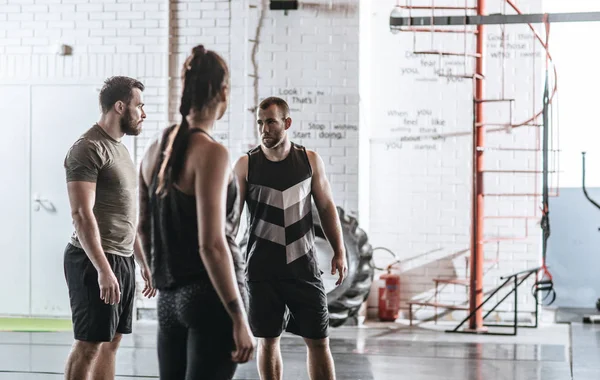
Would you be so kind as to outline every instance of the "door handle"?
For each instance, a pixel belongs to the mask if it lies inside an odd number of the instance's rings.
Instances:
[[[51,212],[55,212],[57,210],[56,209],[51,201],[45,198],[41,198],[38,194],[34,194],[33,199],[34,204],[33,205],[33,210],[37,212],[38,211],[42,208],[43,208],[47,211]]]

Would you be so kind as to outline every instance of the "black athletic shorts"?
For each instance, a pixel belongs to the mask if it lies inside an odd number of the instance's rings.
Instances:
[[[311,281],[301,280],[291,280],[248,281],[249,303],[249,321],[254,337],[272,338],[280,336],[284,330],[308,339],[322,339],[328,337],[329,319],[326,294],[321,280],[317,278]]]
[[[120,302],[114,305],[106,304],[100,297],[100,291],[98,281],[98,273],[83,249],[68,244],[64,253],[64,271],[69,293],[74,333],[75,340],[95,342],[108,342],[112,341],[116,333],[128,334],[132,332],[133,309],[135,296],[135,263],[133,257],[125,257],[111,254],[107,254],[108,261],[119,283],[121,294]]]

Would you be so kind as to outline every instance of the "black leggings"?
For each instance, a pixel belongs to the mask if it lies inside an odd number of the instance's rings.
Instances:
[[[234,347],[232,322],[214,290],[210,285],[192,284],[169,290],[163,290],[159,292],[157,309],[159,325],[158,334],[158,351],[160,379],[167,380],[228,380],[232,379],[238,365],[230,359]]]

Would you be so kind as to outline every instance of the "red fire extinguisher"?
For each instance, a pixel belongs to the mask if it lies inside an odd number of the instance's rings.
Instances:
[[[381,321],[394,321],[399,317],[400,301],[400,275],[391,272],[391,264],[387,269],[387,273],[385,273],[380,276],[380,280],[384,281],[384,286],[379,288],[379,293],[378,316]]]
[[[396,254],[387,248],[383,247],[378,247],[373,249],[373,251],[380,250],[386,251],[392,255],[395,259],[385,268],[380,268],[375,266],[374,268],[378,270],[385,271],[385,273],[381,275],[378,282],[380,282],[382,286],[378,287],[378,316],[381,321],[394,321],[399,317],[400,303],[400,277],[397,273],[392,273],[392,268],[401,261]]]

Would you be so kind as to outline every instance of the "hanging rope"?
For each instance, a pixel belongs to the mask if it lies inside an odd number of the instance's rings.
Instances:
[[[542,266],[538,273],[537,279],[533,286],[532,291],[537,303],[542,294],[541,302],[550,305],[555,301],[556,293],[553,287],[553,279],[551,274],[547,267],[546,263],[547,245],[550,234],[549,207],[548,163],[549,141],[549,119],[548,115],[549,107],[549,79],[548,56],[546,54],[545,79],[545,83],[543,97],[543,147],[542,151],[543,157],[543,175],[542,212],[541,224],[540,224],[543,232],[542,241]],[[550,27],[547,14],[544,18],[546,28],[546,52],[548,50],[549,31]]]

